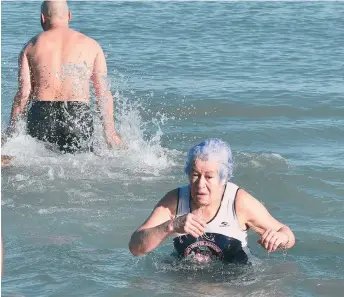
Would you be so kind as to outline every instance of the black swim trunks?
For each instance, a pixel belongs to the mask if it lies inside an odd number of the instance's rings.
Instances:
[[[94,130],[93,123],[93,119],[90,107],[87,103],[75,101],[34,101],[28,111],[27,124],[27,131],[29,135],[39,140],[51,143],[56,144],[60,150],[65,153],[69,153],[93,151],[93,134]]]

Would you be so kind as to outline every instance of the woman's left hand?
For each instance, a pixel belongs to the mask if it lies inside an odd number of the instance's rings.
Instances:
[[[257,242],[264,248],[269,252],[275,252],[277,248],[281,247],[282,248],[287,244],[289,239],[287,234],[283,232],[280,232],[270,229],[265,231],[265,232]]]

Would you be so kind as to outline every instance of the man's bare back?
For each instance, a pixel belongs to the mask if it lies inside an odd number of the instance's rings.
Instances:
[[[93,124],[89,110],[90,82],[92,82],[95,92],[96,102],[99,108],[103,122],[106,142],[111,146],[122,145],[122,141],[115,131],[113,115],[114,111],[113,100],[107,79],[107,67],[105,57],[102,48],[95,40],[69,28],[69,23],[71,16],[66,0],[56,0],[54,1],[44,1],[42,5],[41,18],[41,24],[44,31],[30,40],[19,55],[19,88],[13,103],[9,128],[7,134],[11,135],[15,129],[18,119],[23,115],[28,102],[33,102],[28,114],[28,133],[35,138],[52,143],[58,144],[63,151],[66,146],[73,146],[70,153],[81,149],[80,143],[93,136]],[[66,143],[67,138],[72,143]],[[77,122],[78,126],[73,125]]]
[[[89,101],[89,96],[90,82],[97,56],[103,55],[101,48],[96,41],[80,33],[66,27],[47,30],[31,40],[24,49],[24,53],[26,54],[32,74],[32,96],[35,100],[52,101],[56,100],[79,101]]]

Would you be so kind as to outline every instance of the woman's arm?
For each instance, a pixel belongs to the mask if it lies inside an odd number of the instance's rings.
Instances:
[[[166,194],[158,203],[151,214],[148,218],[132,235],[129,244],[129,250],[133,255],[138,256],[148,253],[159,245],[169,236],[173,233],[173,219],[175,215],[176,208],[178,199],[178,188]]]
[[[294,246],[295,242],[295,236],[288,226],[284,225],[273,217],[264,206],[264,205],[244,190],[240,189],[237,194],[236,201],[236,210],[240,225],[245,225],[260,235],[262,236],[258,241],[267,251],[271,252],[276,250],[277,248],[288,249]]]

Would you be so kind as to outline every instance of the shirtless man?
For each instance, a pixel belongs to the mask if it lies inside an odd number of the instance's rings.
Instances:
[[[73,153],[81,151],[92,151],[93,124],[89,97],[91,80],[95,91],[96,101],[102,117],[106,142],[111,147],[124,144],[115,129],[113,100],[107,79],[107,67],[105,57],[101,47],[96,41],[84,35],[69,28],[69,23],[71,16],[66,0],[44,1],[41,7],[41,24],[44,31],[29,41],[19,55],[19,71],[18,75],[19,89],[15,96],[12,108],[9,126],[7,132],[7,137],[15,131],[18,120],[24,113],[27,103],[31,103],[27,116],[27,130],[29,135],[43,141],[56,144],[62,152]]]

